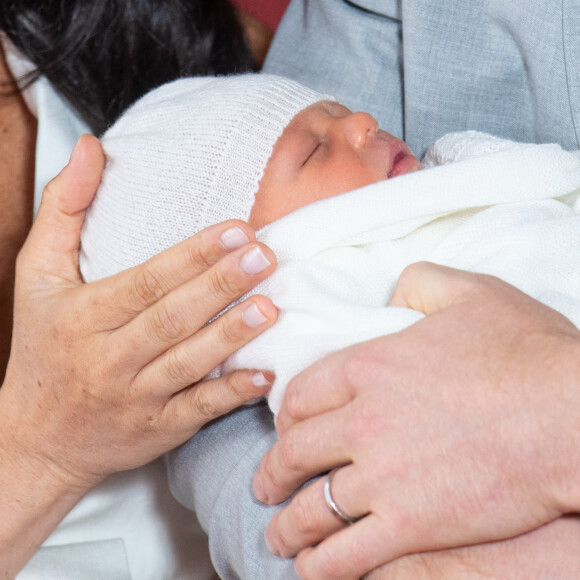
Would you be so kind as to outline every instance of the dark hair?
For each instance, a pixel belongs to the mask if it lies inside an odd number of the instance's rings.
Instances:
[[[124,110],[141,96],[159,85],[185,76],[216,75],[255,70],[255,65],[233,7],[225,0],[4,0],[4,8],[0,8],[0,27],[19,50],[35,64],[37,70],[20,80],[20,87],[26,86],[42,75],[46,76],[58,92],[67,99],[96,134],[100,134],[117,119]]]

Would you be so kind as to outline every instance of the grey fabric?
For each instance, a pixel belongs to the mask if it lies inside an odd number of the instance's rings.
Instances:
[[[272,445],[276,438],[271,410],[264,404],[250,407],[244,407],[202,429],[192,440],[168,456],[170,487],[175,497],[188,508],[195,511],[202,526],[210,538],[210,553],[220,579],[231,580],[238,578],[257,579],[290,579],[297,578],[292,561],[274,557],[267,549],[263,539],[265,527],[279,507],[267,507],[258,502],[252,493],[251,484],[252,478],[262,456]]]
[[[384,129],[400,137],[403,133],[402,110],[403,95],[401,78],[402,52],[400,41],[401,24],[398,18],[400,12],[397,0],[359,0],[360,6],[371,5],[378,11],[370,11],[341,0],[318,0],[311,2],[300,0],[291,2],[281,23],[263,69],[288,76],[313,88],[320,87],[354,110],[364,110],[374,115]]]
[[[520,141],[535,142],[558,142],[567,149],[578,149],[580,70],[578,66],[580,46],[580,0],[480,0],[476,1],[382,0],[293,0],[282,23],[265,65],[267,72],[287,75],[314,88],[335,94],[339,101],[356,110],[366,110],[376,116],[383,128],[405,139],[415,154],[422,155],[429,144],[446,132],[473,129]]]
[[[475,129],[515,140],[534,142],[557,142],[569,150],[578,149],[580,122],[580,0],[292,0],[278,31],[265,64],[265,72],[286,75],[321,92],[331,93],[351,109],[371,112],[385,129],[405,139],[415,153],[421,156],[428,145],[446,132]],[[273,425],[266,409],[261,407],[243,409],[211,425],[171,458],[172,488],[177,498],[189,507],[197,509],[202,525],[209,534],[213,563],[222,578],[278,579],[295,577],[290,563],[270,557],[263,542],[263,531],[275,508],[264,508],[253,499],[250,488],[252,475],[263,453],[276,440]]]

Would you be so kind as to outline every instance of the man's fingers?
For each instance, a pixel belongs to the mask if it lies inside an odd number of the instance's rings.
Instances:
[[[165,398],[199,381],[225,360],[231,354],[252,340],[276,321],[277,310],[270,300],[262,296],[254,296],[231,309],[188,339],[181,342],[165,352],[140,372],[137,381],[152,391],[153,396]]]
[[[289,428],[297,422],[342,407],[354,398],[356,392],[352,387],[354,377],[358,375],[360,364],[366,364],[362,357],[364,353],[357,344],[348,348],[329,355],[303,371],[288,384],[276,421],[276,429],[279,435],[283,435]],[[356,355],[360,352],[361,356]]]
[[[269,549],[274,555],[285,558],[292,558],[301,550],[315,545],[328,536],[339,531],[347,525],[331,513],[323,498],[324,481],[327,476],[323,476],[312,484],[299,492],[284,509],[273,517],[265,533],[266,543]]]
[[[52,284],[57,280],[67,285],[79,283],[78,256],[81,229],[84,222],[86,208],[90,205],[99,185],[104,165],[104,154],[99,140],[90,135],[83,135],[79,140],[66,167],[45,188],[38,214],[22,252],[20,262],[26,261],[28,275],[34,277],[37,282],[44,285]]]
[[[304,550],[298,554],[295,564],[298,573],[303,580],[355,580],[361,578],[369,569],[368,562],[375,562],[373,567],[396,557],[389,553],[389,547],[394,539],[385,533],[377,516],[370,514],[354,524],[345,528],[330,536],[315,547]]]
[[[303,549],[317,544],[325,538],[348,525],[326,503],[324,490],[330,474],[326,474],[296,494],[285,508],[273,517],[266,531],[266,541],[269,548],[276,555],[288,558],[294,556]],[[365,496],[365,483],[361,478],[358,470],[353,464],[343,467],[334,472],[330,489],[331,497],[343,512],[354,518],[363,517],[368,511],[368,500]]]
[[[419,262],[409,266],[402,272],[390,302],[391,306],[407,307],[421,312],[427,315],[433,314],[455,304],[462,302],[468,298],[474,298],[477,293],[485,292],[488,284],[493,278],[486,276],[467,272],[427,262]]]
[[[253,479],[253,489],[258,500],[270,504],[278,504],[285,500],[307,480],[337,465],[346,464],[351,462],[349,443],[343,435],[344,431],[336,429],[336,425],[345,425],[351,409],[347,406],[314,418],[302,421],[289,429],[265,455]]]

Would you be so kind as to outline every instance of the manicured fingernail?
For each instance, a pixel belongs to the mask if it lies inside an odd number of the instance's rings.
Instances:
[[[270,266],[270,262],[263,253],[260,247],[257,246],[245,254],[240,263],[242,270],[246,273],[252,275],[260,273],[265,269]]]
[[[252,328],[256,328],[268,320],[267,319],[258,308],[254,302],[242,313],[242,319],[246,325]]]
[[[80,141],[83,137],[83,135],[80,135],[82,136],[78,138],[73,148],[69,157],[69,162],[72,161],[75,156],[75,154],[78,150],[79,143]]]
[[[252,375],[252,382],[257,388],[264,389],[272,385],[272,381],[267,378],[263,372],[257,372]]]
[[[246,234],[241,228],[237,227],[232,227],[224,232],[221,236],[220,239],[222,245],[226,250],[231,251],[243,246],[248,243],[249,243],[249,239]]]

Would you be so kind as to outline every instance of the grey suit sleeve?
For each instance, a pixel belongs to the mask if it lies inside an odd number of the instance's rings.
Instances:
[[[272,413],[265,404],[242,408],[202,429],[195,437],[168,457],[170,485],[173,494],[183,505],[195,511],[202,526],[209,536],[209,543],[212,560],[218,574],[223,580],[244,579],[258,580],[289,579],[298,578],[294,570],[293,561],[277,558],[268,551],[264,541],[264,531],[272,517],[281,507],[266,507],[255,499],[251,486],[252,478],[264,453],[272,446],[276,439]]]
[[[448,132],[475,130],[522,142],[558,142],[566,149],[575,150],[580,146],[580,70],[577,64],[580,53],[580,0],[514,0],[510,2],[503,0],[448,0],[444,2],[428,0],[292,0],[275,37],[264,66],[265,72],[286,75],[321,92],[329,92],[349,108],[373,113],[382,128],[405,140],[415,154],[421,157],[429,144]]]
[[[292,0],[276,33],[263,69],[265,72],[287,76],[316,90],[333,95],[343,104],[355,111],[365,111],[371,113],[379,122],[380,126],[399,138],[403,138],[403,99],[400,0]]]

